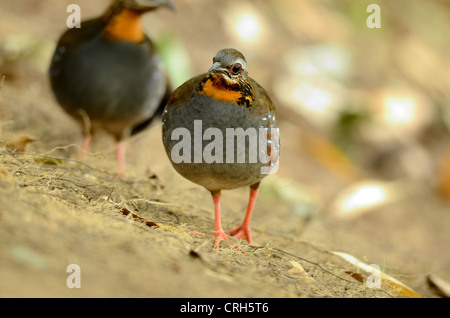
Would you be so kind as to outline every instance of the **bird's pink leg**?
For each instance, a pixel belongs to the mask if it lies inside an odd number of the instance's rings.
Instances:
[[[125,166],[126,150],[126,146],[125,142],[121,141],[120,140],[117,144],[116,149],[116,155],[117,167],[118,173],[120,178],[123,178],[125,171]]]
[[[216,237],[214,245],[214,248],[218,248],[222,240],[226,240],[229,241],[229,239],[226,235],[223,229],[221,224],[220,205],[221,195],[220,191],[214,192],[213,191],[211,192],[214,204],[215,210],[215,229],[214,236]]]
[[[233,234],[233,238],[241,239],[245,238],[249,243],[249,244],[253,244],[253,241],[251,237],[250,223],[252,214],[257,197],[258,196],[259,184],[254,187],[252,186],[250,189],[250,196],[247,209],[246,215],[242,224],[242,225],[235,229],[228,231],[232,236]]]
[[[77,158],[80,160],[82,160],[84,157],[85,152],[88,152],[92,143],[93,137],[92,135],[88,135],[84,137],[81,149],[78,153]]]

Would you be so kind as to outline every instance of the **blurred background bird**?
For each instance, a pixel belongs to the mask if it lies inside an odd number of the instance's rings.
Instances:
[[[143,30],[141,18],[144,13],[163,7],[174,9],[171,0],[114,0],[102,16],[82,22],[80,28],[71,28],[64,32],[58,42],[50,65],[49,74],[52,90],[58,102],[65,111],[79,122],[82,128],[84,139],[80,156],[89,149],[94,135],[98,130],[103,130],[112,135],[117,143],[116,150],[117,170],[122,178],[125,171],[125,142],[127,138],[145,129],[152,121],[154,117],[161,113],[171,92],[171,85],[166,75],[163,63],[153,43]]]

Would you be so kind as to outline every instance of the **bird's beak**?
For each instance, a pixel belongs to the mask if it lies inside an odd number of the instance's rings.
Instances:
[[[175,6],[172,0],[134,0],[135,3],[140,6],[145,7],[151,7],[155,8],[160,7],[165,7],[175,11]]]
[[[213,64],[208,71],[209,72],[210,72],[217,69],[221,66],[221,63],[220,62],[217,62],[213,63]]]
[[[176,10],[175,6],[172,0],[167,0],[161,5],[168,8],[174,11]]]

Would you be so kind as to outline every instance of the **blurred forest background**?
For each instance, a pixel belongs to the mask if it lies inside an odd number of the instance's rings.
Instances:
[[[313,242],[322,247],[356,253],[391,268],[419,290],[430,272],[450,282],[450,77],[450,1],[362,0],[240,0],[219,1],[206,0],[174,0],[176,11],[163,9],[144,15],[145,31],[157,44],[175,87],[197,74],[207,71],[216,52],[223,47],[235,47],[246,56],[250,75],[270,93],[278,111],[282,148],[279,173],[263,183],[262,197],[279,199],[291,207],[284,232]],[[75,2],[81,6],[82,20],[98,16],[109,5],[109,0],[39,0],[0,1],[0,76],[4,76],[0,93],[0,140],[13,140],[24,132],[39,140],[27,146],[28,151],[38,151],[64,145],[62,141],[81,142],[76,126],[59,111],[48,89],[46,73],[55,43],[66,26],[67,5]],[[379,5],[381,28],[369,28],[367,7],[373,3]],[[302,223],[288,221],[301,218]]]

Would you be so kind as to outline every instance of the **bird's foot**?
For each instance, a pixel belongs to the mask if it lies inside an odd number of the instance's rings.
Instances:
[[[232,246],[237,247],[237,245],[233,244],[226,235],[222,229],[220,230],[215,232],[214,235],[216,237],[214,245],[214,248],[218,248],[220,246],[220,242],[224,240],[229,241],[229,242]]]
[[[215,237],[214,248],[216,248],[220,247],[220,243],[225,240],[229,242],[233,247],[238,248],[238,246],[232,243],[226,235],[224,231],[223,230],[219,230],[221,231],[218,231],[213,234]],[[191,234],[199,236],[205,236],[206,234],[201,232],[195,231],[191,231]]]
[[[227,231],[233,238],[238,239],[245,239],[250,243],[248,244],[253,244],[253,240],[252,240],[250,232],[250,228],[246,226],[242,225],[232,230]]]
[[[114,179],[117,181],[121,181],[124,182],[128,181],[124,173],[118,172],[120,173],[118,173],[114,175]]]

